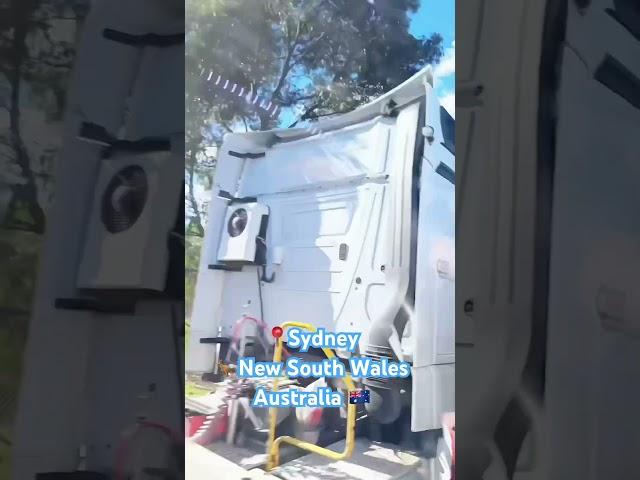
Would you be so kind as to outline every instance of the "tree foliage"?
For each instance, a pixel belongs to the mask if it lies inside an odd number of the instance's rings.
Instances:
[[[10,186],[12,191],[4,217],[0,221],[9,228],[25,230],[40,234],[45,230],[45,205],[48,199],[47,190],[50,186],[51,171],[57,145],[34,141],[33,132],[25,132],[25,115],[29,110],[44,113],[44,124],[60,122],[64,108],[66,86],[74,54],[75,33],[78,21],[84,17],[86,10],[86,2],[65,2],[54,0],[6,0],[0,7],[0,86],[0,90],[3,94],[1,117],[7,120],[0,130],[0,154],[2,164],[12,170],[14,176],[0,178],[0,183]],[[27,142],[24,136],[31,137]],[[38,143],[40,148],[33,148]]]
[[[294,112],[306,112],[306,117],[353,109],[401,83],[425,65],[437,63],[443,55],[442,37],[436,33],[427,38],[416,38],[409,33],[409,15],[420,7],[418,0],[187,0],[186,85],[187,209],[190,217],[189,231],[194,234],[202,234],[202,215],[194,189],[199,178],[210,181],[215,161],[205,153],[205,147],[220,143],[224,134],[233,131],[256,130],[273,128]],[[245,96],[232,95],[210,80],[218,75],[281,107],[281,116],[273,116],[250,102]]]
[[[0,478],[9,478],[9,463],[10,433],[19,385],[23,350],[37,274],[38,256],[46,223],[46,209],[51,197],[53,163],[60,147],[57,139],[65,104],[65,93],[75,51],[75,42],[78,26],[86,14],[87,0],[72,2],[57,0],[0,0],[0,353],[0,470]]]

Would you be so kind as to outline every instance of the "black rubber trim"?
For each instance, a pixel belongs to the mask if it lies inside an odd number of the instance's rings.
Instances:
[[[258,198],[253,196],[249,196],[247,197],[233,198],[229,201],[229,205],[240,204],[252,203],[256,203]]]
[[[105,127],[93,123],[87,122],[83,122],[80,127],[80,131],[78,137],[83,140],[92,142],[100,144],[104,146],[110,146],[114,141],[114,137],[108,133]]]
[[[264,157],[267,155],[263,152],[259,153],[241,153],[233,151],[228,151],[229,155],[233,157],[244,159],[255,159]]]
[[[242,266],[240,265],[236,266],[236,265],[214,264],[209,264],[208,267],[209,270],[217,270],[222,271],[237,272],[242,271]]]
[[[623,64],[611,55],[607,54],[594,73],[594,78],[599,82],[615,93],[623,98],[637,109],[640,109],[640,79]]]
[[[451,153],[455,156],[455,120],[444,107],[440,106],[440,111],[439,118],[444,141],[440,143]]]
[[[229,201],[229,205],[237,204],[256,203],[258,198],[254,196],[240,197],[234,197],[227,191],[222,190],[218,192],[218,197]]]
[[[455,172],[448,166],[444,163],[441,162],[435,170],[435,172],[441,176],[454,185],[455,185]]]
[[[148,137],[137,140],[127,140],[117,139],[107,131],[105,127],[84,121],[80,128],[78,138],[85,141],[99,144],[107,148],[102,157],[107,158],[116,151],[125,151],[139,153],[166,151],[171,151],[171,142],[169,138],[163,137]]]
[[[135,311],[135,304],[119,305],[111,303],[107,303],[95,298],[56,298],[54,302],[54,308],[62,310],[91,311],[101,313],[108,313],[134,315]]]
[[[203,344],[227,344],[231,342],[231,339],[228,337],[204,337],[200,338],[200,343]]]
[[[103,30],[103,37],[107,39],[115,42],[133,46],[143,46],[166,47],[183,44],[185,40],[185,33],[169,34],[164,35],[160,34],[150,33],[138,35],[124,32],[113,29],[107,28]]]
[[[638,40],[640,40],[640,3],[636,0],[613,0],[614,8],[608,8],[604,11],[620,24],[632,35]]]
[[[37,473],[35,476],[35,480],[107,480],[110,478],[105,474],[93,471],[77,471],[75,472],[57,472]]]
[[[233,200],[236,197],[234,197],[228,192],[224,190],[220,190],[218,194],[218,197],[229,201]]]
[[[451,146],[451,145],[444,142],[440,142],[441,146],[442,146],[446,149],[452,154],[455,156],[455,151]]]

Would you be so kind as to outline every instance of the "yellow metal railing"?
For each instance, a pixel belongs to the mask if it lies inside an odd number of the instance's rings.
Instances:
[[[280,461],[279,452],[281,443],[287,443],[308,451],[314,453],[324,456],[333,460],[342,460],[350,457],[353,451],[355,440],[356,405],[349,403],[347,395],[347,416],[346,439],[345,448],[343,452],[338,452],[307,442],[298,439],[294,437],[286,436],[275,438],[277,422],[277,412],[276,408],[270,408],[270,427],[267,448],[268,461],[267,462],[267,471],[270,471],[278,466]],[[293,322],[286,322],[280,326],[285,332],[288,327],[298,327],[313,332],[317,330],[311,325],[305,323]],[[281,362],[282,358],[283,340],[284,334],[277,339],[273,359],[274,362]],[[347,374],[343,379],[349,390],[355,390],[355,386],[351,377]],[[336,357],[330,348],[323,348],[325,355],[330,359]],[[279,379],[275,377],[273,385],[273,391],[277,391]]]

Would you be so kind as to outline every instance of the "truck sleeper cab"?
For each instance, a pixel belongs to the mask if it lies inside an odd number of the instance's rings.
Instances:
[[[272,346],[271,327],[292,321],[303,322],[332,331],[361,331],[358,355],[408,361],[413,367],[409,380],[361,379],[372,394],[369,415],[382,423],[394,422],[400,414],[402,405],[411,405],[411,427],[414,432],[440,428],[442,412],[453,410],[455,361],[454,344],[455,240],[454,229],[455,123],[435,97],[431,70],[427,68],[376,100],[349,113],[318,122],[312,127],[227,135],[220,148],[198,278],[186,368],[190,372],[210,373],[222,359],[215,342],[221,339],[258,338],[251,353],[269,358]],[[257,320],[239,325],[239,319],[248,317]]]

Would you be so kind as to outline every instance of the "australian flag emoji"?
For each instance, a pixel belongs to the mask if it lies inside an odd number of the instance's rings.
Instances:
[[[360,390],[350,391],[349,394],[349,404],[361,404],[370,403],[370,394],[369,390],[359,389]]]

